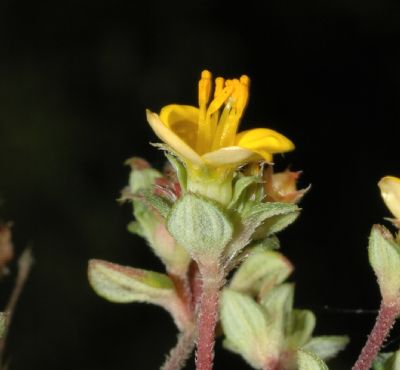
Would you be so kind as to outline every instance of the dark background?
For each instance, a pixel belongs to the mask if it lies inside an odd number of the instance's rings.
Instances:
[[[400,98],[400,3],[394,0],[294,0],[246,1],[237,5],[206,0],[177,3],[169,1],[55,1],[1,0],[0,5],[0,213],[2,219],[14,221],[14,238],[18,253],[27,245],[33,246],[36,264],[19,303],[8,344],[10,370],[35,369],[155,370],[163,363],[164,355],[175,342],[176,331],[167,313],[155,306],[111,304],[97,297],[89,287],[86,276],[87,259],[94,257],[138,267],[161,270],[162,266],[139,238],[129,234],[125,227],[131,219],[130,205],[119,206],[115,200],[127,182],[129,169],[122,162],[133,155],[146,157],[156,166],[162,167],[163,155],[148,145],[156,139],[145,121],[145,107],[157,111],[168,102],[195,104],[197,80],[202,68],[208,68],[216,74],[233,77],[246,73],[252,78],[251,98],[242,128],[264,125],[278,130],[296,142],[296,151],[276,160],[280,169],[288,165],[304,171],[301,186],[312,184],[312,190],[302,202],[303,213],[299,221],[281,235],[283,250],[297,267],[293,279],[297,282],[296,306],[314,310],[318,317],[317,334],[351,334],[352,343],[332,368],[347,369],[353,362],[373,323],[374,315],[343,311],[342,309],[376,309],[380,303],[378,289],[367,260],[367,238],[371,225],[389,215],[380,198],[376,183],[384,174],[400,175],[399,140]],[[240,357],[222,350],[218,344],[215,369],[249,369]],[[1,302],[5,303],[16,270],[13,265],[13,273],[4,284]],[[391,350],[399,347],[400,331],[398,327],[393,332]]]

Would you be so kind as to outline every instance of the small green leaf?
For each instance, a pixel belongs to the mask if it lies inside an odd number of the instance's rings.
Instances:
[[[268,237],[268,236],[272,235],[281,231],[287,227],[295,221],[300,215],[300,211],[296,211],[286,214],[273,216],[265,220],[256,230],[253,237],[255,240]]]
[[[387,229],[379,225],[374,225],[370,234],[368,251],[370,263],[377,277],[382,296],[385,303],[390,304],[400,299],[400,247],[393,239],[393,237]]]
[[[329,370],[326,364],[316,355],[314,353],[303,350],[299,350],[298,353],[298,361],[299,369],[297,370]]]
[[[374,361],[373,366],[373,370],[396,370],[400,369],[400,350],[397,350],[399,351],[388,353],[379,353],[379,354]]]
[[[128,224],[127,228],[130,233],[135,234],[141,237],[146,238],[146,234],[145,234],[143,229],[141,225],[138,221],[133,221]]]
[[[299,209],[296,205],[287,203],[271,202],[265,203],[256,203],[241,215],[242,219],[242,224],[240,232],[237,232],[226,250],[227,261],[231,261],[239,254],[241,250],[249,244],[256,235],[259,239],[263,236],[255,234],[257,228],[261,225],[268,219],[275,216],[288,214],[293,212],[297,213]],[[271,233],[267,230],[266,234],[270,235]],[[279,231],[279,228],[275,229]]]
[[[266,250],[262,247],[258,247],[253,250],[234,274],[230,284],[230,288],[241,292],[250,294],[255,296],[259,294],[262,286],[265,290],[269,286],[271,289],[274,285],[282,283],[293,271],[293,265],[281,254],[274,251]]]
[[[255,205],[244,214],[243,217],[247,222],[255,223],[257,226],[266,220],[274,216],[283,215],[299,211],[299,207],[297,205],[289,203],[271,202],[264,203],[260,203]]]
[[[274,235],[271,236],[263,239],[256,240],[248,246],[251,247],[255,249],[257,248],[261,248],[265,250],[275,250],[280,249],[280,243],[278,238]]]
[[[186,248],[194,259],[198,261],[210,260],[215,261],[220,257],[225,247],[231,239],[233,234],[233,225],[225,213],[213,202],[200,197],[191,193],[187,193],[174,205],[168,218],[167,225],[168,230],[178,243]]]
[[[287,325],[286,329],[287,337],[287,346],[293,349],[296,349],[306,344],[310,339],[314,330],[316,324],[316,320],[315,316],[312,311],[306,310],[302,310],[294,309],[291,313]],[[318,352],[310,350],[313,352]]]
[[[240,353],[245,360],[251,365],[256,368],[262,368],[265,363],[267,356],[272,355],[270,348],[269,334],[267,328],[268,321],[262,308],[252,298],[227,288],[223,290],[221,301],[221,320],[226,339],[225,345],[236,353]]]
[[[169,277],[163,274],[119,265],[105,261],[99,260],[90,260],[88,270],[89,281],[92,287],[98,295],[110,301],[117,303],[144,302],[162,305],[166,301],[174,298],[175,294],[173,283]]]
[[[181,187],[182,191],[186,191],[187,187],[187,172],[185,167],[181,161],[176,157],[172,155],[165,151],[165,155],[173,167],[175,169],[178,180]]]
[[[312,338],[303,348],[308,351],[313,352],[319,357],[323,360],[329,360],[335,357],[339,352],[344,350],[344,349],[350,341],[348,337],[344,335],[339,336],[333,335],[323,335],[325,336],[316,337]]]

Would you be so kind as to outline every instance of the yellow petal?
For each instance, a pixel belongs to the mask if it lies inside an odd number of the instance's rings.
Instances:
[[[386,176],[379,181],[378,185],[380,189],[382,197],[386,205],[397,220],[400,220],[400,179],[392,176]]]
[[[294,150],[295,147],[292,141],[287,138],[281,134],[273,130],[269,129],[261,128],[249,130],[239,133],[236,137],[235,145],[251,150],[256,153],[263,157],[265,160],[270,162],[272,158],[271,154],[278,153],[282,153]]]
[[[190,147],[195,148],[197,136],[198,129],[199,113],[199,109],[193,106],[172,104],[163,107],[160,113],[160,120],[168,127],[172,130],[190,146]]]
[[[230,146],[211,152],[205,154],[201,157],[206,163],[212,166],[225,166],[223,165],[232,166],[239,166],[247,162],[255,156],[254,152],[250,150],[236,146]]]
[[[159,116],[151,111],[147,110],[147,119],[150,125],[155,133],[163,142],[167,144],[186,162],[188,161],[194,164],[200,165],[204,164],[202,159],[189,145],[176,134],[161,121]]]

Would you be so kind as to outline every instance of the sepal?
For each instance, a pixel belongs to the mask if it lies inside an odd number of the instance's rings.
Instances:
[[[294,204],[289,203],[271,202],[264,203],[255,203],[248,211],[243,214],[243,219],[247,222],[253,222],[258,225],[262,224],[265,220],[275,216],[283,215],[288,214],[293,212],[297,212],[300,210],[298,206]]]
[[[343,350],[349,342],[349,338],[346,336],[319,336],[311,339],[303,348],[308,351],[315,353],[318,357],[325,361],[335,357],[339,352]]]
[[[140,217],[140,214],[152,212],[155,217],[158,215],[164,218],[168,216],[171,208],[171,204],[168,200],[163,197],[156,195],[153,188],[149,189],[142,189],[132,194],[132,198],[135,202],[134,201],[135,212],[134,210],[135,217]],[[139,208],[138,203],[141,203],[143,209],[136,209]]]
[[[252,195],[256,195],[256,191],[253,192],[253,194],[249,194],[249,189],[260,183],[260,178],[256,176],[242,176],[235,181],[233,187],[233,192],[232,199],[228,206],[229,209],[235,209],[239,212],[244,210],[248,202],[248,200],[252,198]],[[260,195],[258,200],[258,201],[262,201]]]
[[[250,202],[251,206],[244,212],[240,215],[241,223],[239,230],[235,234],[234,238],[228,246],[225,255],[227,261],[229,262],[235,258],[240,252],[245,247],[252,241],[255,236],[260,239],[264,238],[259,231],[257,233],[257,229],[262,227],[263,223],[276,216],[281,216],[296,213],[300,210],[296,205],[287,203],[280,203],[276,202],[272,203],[262,203]],[[263,229],[264,237],[272,234],[270,229]],[[273,223],[268,225],[273,227]],[[283,228],[278,228],[275,230],[280,230]]]
[[[298,353],[298,370],[329,370],[329,369],[325,363],[315,354],[314,353],[303,350],[299,350]]]
[[[165,155],[168,160],[174,169],[176,173],[176,176],[179,182],[182,191],[186,191],[187,187],[187,171],[184,165],[176,156],[172,155],[165,151]]]
[[[255,231],[252,239],[257,240],[268,237],[283,230],[295,221],[300,215],[300,210],[285,214],[273,216],[265,220]]]

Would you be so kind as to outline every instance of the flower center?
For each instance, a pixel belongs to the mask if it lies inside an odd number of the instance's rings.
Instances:
[[[199,113],[199,119],[196,146],[196,150],[200,155],[224,147],[234,145],[236,135],[241,118],[247,105],[249,93],[249,85],[250,81],[248,77],[244,75],[239,79],[225,80],[220,76],[215,79],[214,95],[212,100],[211,96],[213,88],[212,74],[206,70],[202,72],[198,87]]]

